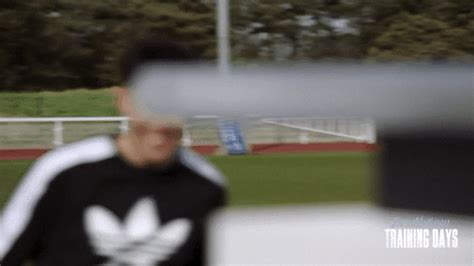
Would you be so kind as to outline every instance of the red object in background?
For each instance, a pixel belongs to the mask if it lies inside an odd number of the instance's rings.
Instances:
[[[336,142],[334,143],[318,143],[302,144],[296,143],[274,144],[255,144],[251,145],[251,151],[256,154],[275,153],[298,152],[320,152],[349,151],[363,151],[367,152],[376,151],[376,144],[361,143],[349,142]]]
[[[35,149],[0,149],[0,160],[32,160],[37,158],[48,151],[50,149],[44,149],[39,148]],[[200,154],[205,155],[210,155],[215,154],[219,146],[217,145],[196,145],[192,146],[192,150]]]
[[[0,160],[29,160],[34,159],[42,155],[43,154],[49,150],[47,149],[0,149]]]
[[[217,145],[193,145],[191,148],[193,151],[202,155],[211,155],[215,154],[217,150],[220,147]]]
[[[369,152],[376,151],[377,147],[376,144],[345,142],[339,142],[335,143],[320,143],[300,144],[296,143],[274,144],[251,144],[251,153],[255,154],[278,153],[305,152],[324,152],[347,151],[356,151]],[[0,160],[30,160],[35,159],[49,150],[47,149],[0,149]],[[202,155],[215,155],[219,147],[218,145],[192,145],[192,150]]]

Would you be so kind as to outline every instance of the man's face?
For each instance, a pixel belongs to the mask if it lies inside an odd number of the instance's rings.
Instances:
[[[177,119],[172,117],[150,118],[144,116],[138,112],[136,107],[132,102],[127,89],[123,88],[116,88],[117,106],[121,113],[129,118],[129,131],[127,136],[132,146],[128,148],[134,152],[133,156],[139,157],[141,162],[148,165],[159,165],[168,162],[174,155],[180,145],[183,129],[183,123]]]
[[[174,156],[175,153],[180,144],[182,133],[182,128],[179,124],[163,122],[133,118],[130,119],[130,127],[129,129],[134,141],[133,143],[136,145],[135,150],[140,153],[141,158],[148,164],[159,164],[167,161]]]

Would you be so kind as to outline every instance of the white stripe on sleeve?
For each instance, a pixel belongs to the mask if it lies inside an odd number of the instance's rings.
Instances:
[[[45,154],[39,159],[34,164],[24,177],[6,206],[0,219],[0,261],[12,247],[17,239],[22,233],[30,221],[37,203],[46,191],[49,184],[58,174],[74,166],[85,163],[90,163],[106,159],[116,154],[116,149],[111,136],[98,136],[63,146]]]
[[[211,164],[199,155],[185,148],[181,148],[178,152],[180,161],[186,166],[192,170],[195,171],[203,177],[221,186],[225,186],[225,179],[223,175]]]

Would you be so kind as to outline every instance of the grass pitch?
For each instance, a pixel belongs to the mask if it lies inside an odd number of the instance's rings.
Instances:
[[[212,156],[207,158],[212,162],[226,175],[229,191],[229,202],[230,206],[255,205],[294,204],[307,204],[323,202],[358,201],[365,201],[370,200],[370,174],[372,155],[365,153],[308,153],[304,154],[282,154],[235,156]],[[12,191],[14,187],[33,161],[0,161],[0,209]]]
[[[110,89],[93,90],[81,89],[54,92],[50,91],[30,92],[0,92],[0,117],[39,117],[72,116],[117,116],[118,113],[115,107],[113,94]]]
[[[370,181],[371,155],[366,153],[309,153],[305,154],[284,154],[262,155],[232,156],[212,156],[208,158],[227,176],[229,191],[229,202],[230,206],[245,205],[289,204],[343,201],[365,201],[370,199]],[[0,93],[0,116],[16,117],[21,116],[45,117],[52,116],[117,116],[112,93],[109,89],[99,90],[89,90],[81,89],[59,92],[44,92]],[[9,196],[15,185],[31,164],[31,161],[0,161],[0,209]]]

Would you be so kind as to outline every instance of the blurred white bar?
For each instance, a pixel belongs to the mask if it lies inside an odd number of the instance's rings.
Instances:
[[[382,209],[371,205],[361,204],[338,205],[330,204],[311,207],[312,206],[263,207],[227,209],[215,216],[209,225],[208,265],[214,266],[221,265],[467,265],[471,265],[473,258],[473,218],[469,217],[423,212]],[[458,231],[456,247],[434,248],[434,234],[430,239],[430,246],[425,248],[387,248],[387,239],[385,229],[404,229],[402,228],[444,229],[454,229]],[[452,238],[449,243],[453,245]]]
[[[143,112],[151,114],[175,114],[187,117],[203,114],[212,114],[222,117],[245,117],[249,115],[264,117],[306,117],[310,116],[349,117],[372,117],[381,130],[416,129],[423,127],[431,127],[438,128],[441,123],[445,128],[474,127],[473,118],[473,64],[402,64],[299,64],[288,66],[274,66],[252,67],[246,66],[234,67],[229,76],[222,77],[214,66],[192,65],[183,66],[171,65],[152,65],[144,69],[131,81],[132,95]]]

